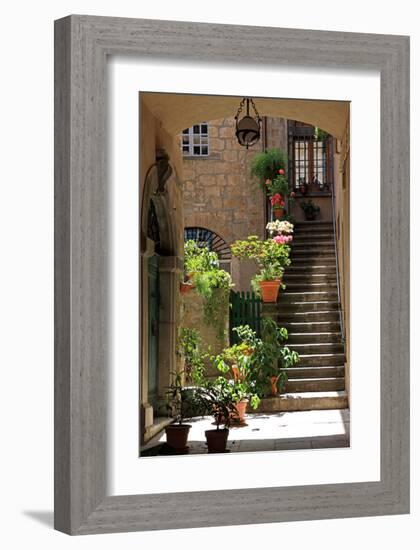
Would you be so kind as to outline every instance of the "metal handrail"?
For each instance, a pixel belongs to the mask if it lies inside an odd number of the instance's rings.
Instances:
[[[335,254],[336,274],[337,289],[338,299],[339,319],[341,336],[342,342],[345,343],[345,337],[343,325],[343,315],[341,297],[341,287],[339,274],[338,253],[338,247],[336,225],[335,195],[335,182],[333,179],[332,186],[332,191],[331,195],[332,205],[333,225],[334,239]]]

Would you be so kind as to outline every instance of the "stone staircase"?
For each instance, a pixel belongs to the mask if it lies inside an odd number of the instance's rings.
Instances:
[[[315,221],[295,223],[294,235],[291,254],[292,265],[285,270],[284,281],[287,289],[280,292],[277,304],[264,304],[264,314],[275,316],[280,325],[286,327],[289,332],[288,346],[300,354],[300,362],[296,367],[288,369],[288,381],[282,394],[274,398],[271,404],[267,403],[268,408],[284,410],[340,409],[348,407],[348,399],[345,390],[344,366],[345,362],[345,349],[341,337],[336,272],[334,235],[332,223]]]

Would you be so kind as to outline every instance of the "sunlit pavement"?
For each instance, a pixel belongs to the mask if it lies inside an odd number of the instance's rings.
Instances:
[[[329,410],[311,411],[246,414],[246,426],[237,427],[231,426],[229,436],[227,449],[231,452],[243,452],[262,451],[348,447],[350,443],[350,416],[348,408],[341,410]],[[204,431],[215,428],[212,417],[195,418],[188,422],[191,426],[188,439],[189,454],[198,454],[207,453],[207,448]],[[164,431],[145,446],[144,450],[149,454],[154,454],[153,449],[158,450],[166,440]]]

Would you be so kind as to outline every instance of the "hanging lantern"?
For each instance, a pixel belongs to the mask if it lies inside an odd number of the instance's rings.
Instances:
[[[253,145],[259,141],[261,132],[261,119],[252,98],[243,98],[240,104],[235,118],[236,122],[236,136],[239,144],[247,148]],[[250,102],[256,116],[252,117],[249,112]],[[246,115],[240,118],[241,113],[245,104],[246,101]]]

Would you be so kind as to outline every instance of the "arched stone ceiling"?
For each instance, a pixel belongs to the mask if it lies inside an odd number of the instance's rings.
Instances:
[[[215,120],[235,115],[242,97],[228,96],[200,95],[161,93],[148,93],[141,93],[142,100],[155,117],[159,119],[165,129],[169,134],[174,135],[198,122]],[[266,98],[253,98],[260,115],[261,116],[279,117],[304,122],[321,128],[340,140],[344,134],[348,119],[350,106],[349,102],[343,101],[281,99]]]

